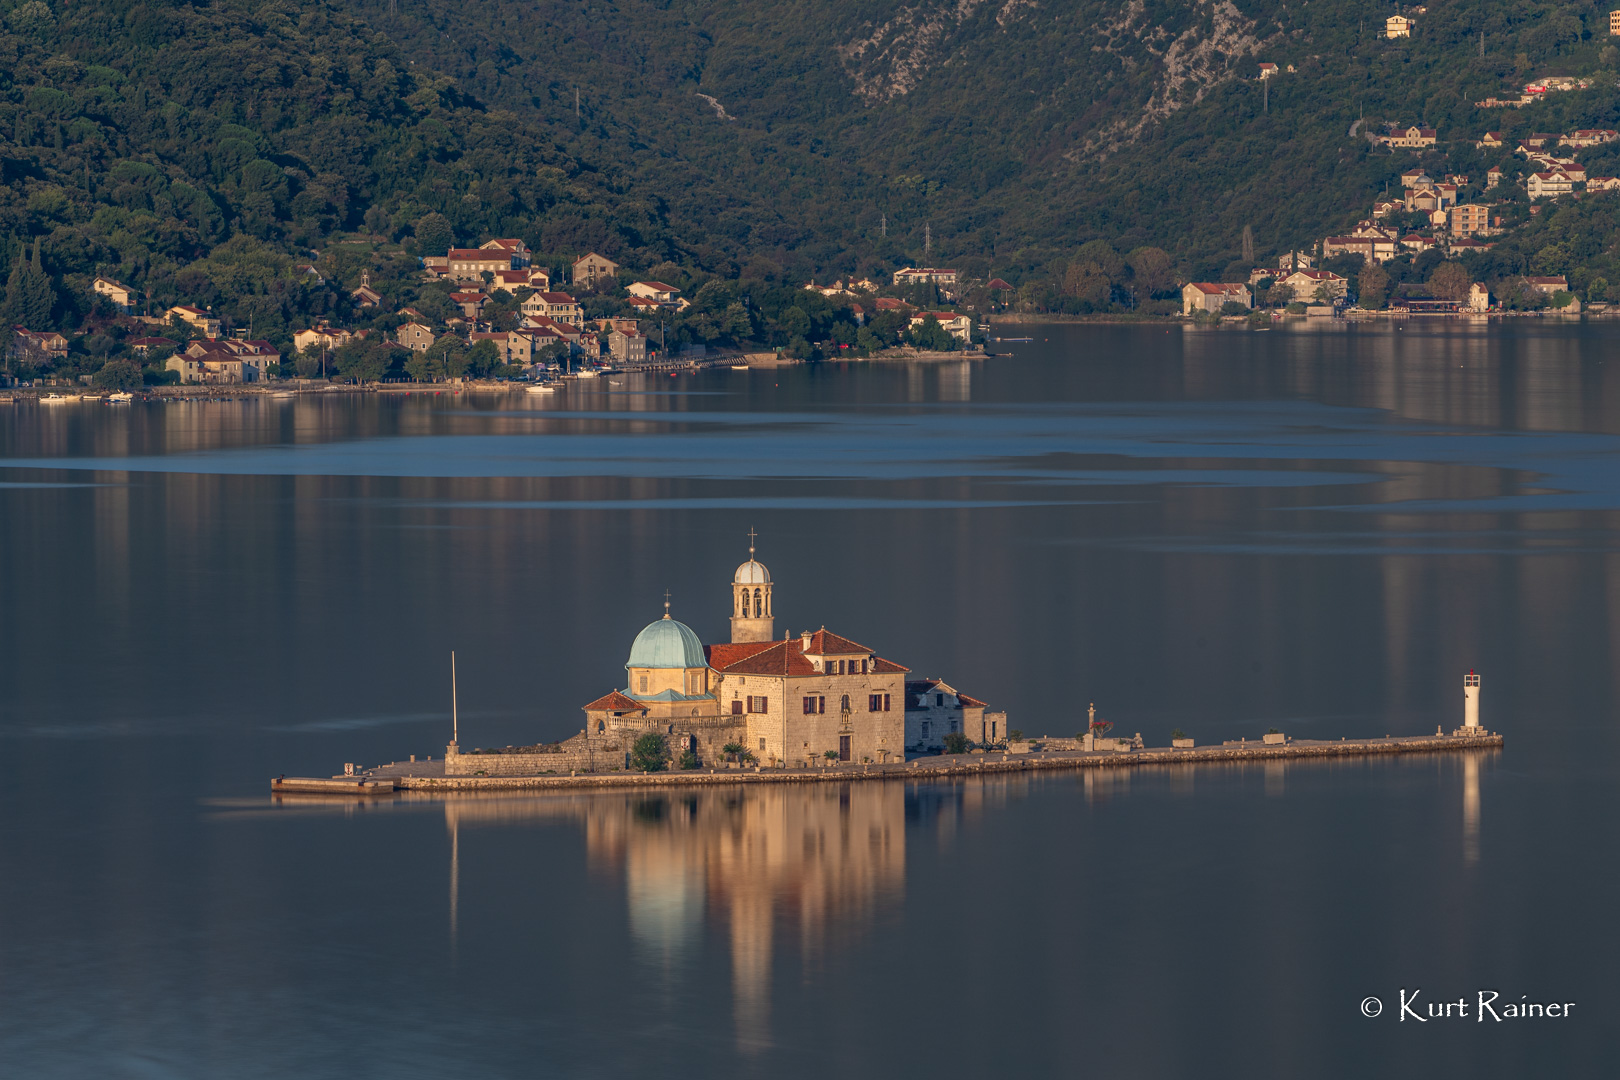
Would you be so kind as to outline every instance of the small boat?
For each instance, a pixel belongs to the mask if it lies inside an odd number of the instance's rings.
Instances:
[[[41,404],[55,405],[78,400],[77,396],[69,397],[54,392],[42,396],[39,400]]]
[[[135,401],[135,395],[127,391],[120,391],[109,395],[107,399],[108,403],[126,404]]]
[[[587,368],[588,369],[583,369],[578,373],[578,377],[584,379],[593,379],[598,377],[597,373],[595,370]]]
[[[735,364],[730,365],[730,369],[736,371],[745,371],[750,370],[750,365],[744,364]]]
[[[552,385],[548,383],[542,383],[529,386],[525,388],[525,394],[545,395],[554,393],[556,388]]]

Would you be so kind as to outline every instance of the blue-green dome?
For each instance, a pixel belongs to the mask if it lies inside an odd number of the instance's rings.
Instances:
[[[626,668],[701,668],[707,664],[700,638],[687,625],[666,615],[663,619],[651,623],[635,637]]]

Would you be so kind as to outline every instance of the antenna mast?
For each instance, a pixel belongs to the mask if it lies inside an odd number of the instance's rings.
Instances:
[[[459,726],[456,675],[455,653],[453,649],[451,654],[452,666],[452,691],[453,743],[459,744]]]

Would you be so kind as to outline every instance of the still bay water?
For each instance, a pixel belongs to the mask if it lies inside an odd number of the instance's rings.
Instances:
[[[842,364],[579,383],[553,397],[342,395],[181,405],[0,406],[0,1075],[24,1077],[1127,1076],[1589,1076],[1613,1071],[1620,610],[1620,326],[1509,324],[1304,328],[1264,333],[1043,325],[1005,357],[935,365]],[[569,736],[584,703],[620,685],[630,640],[664,605],[710,642],[725,640],[730,578],[753,527],[775,582],[779,632],[826,626],[1002,708],[1026,734],[1075,734],[1091,701],[1122,732],[1162,745],[1177,726],[1204,743],[1280,729],[1303,738],[1418,733],[1461,723],[1463,672],[1483,673],[1485,720],[1507,747],[1466,755],[904,784],[271,804],[266,779],[443,752],[449,733],[449,650],[458,651],[463,745],[512,745]],[[1576,1002],[1568,1019],[1399,1021],[1400,988],[1423,1000]]]

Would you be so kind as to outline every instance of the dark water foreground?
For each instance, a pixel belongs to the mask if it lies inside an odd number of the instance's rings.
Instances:
[[[1620,332],[1543,326],[1186,333],[1134,327],[1040,327],[1016,356],[965,365],[853,366],[649,379],[531,398],[238,401],[199,405],[0,407],[0,973],[0,1074],[24,1076],[1601,1076],[1616,999],[1616,647],[1620,642]],[[1301,738],[1420,733],[1461,723],[1461,674],[1484,673],[1484,723],[1507,736],[1506,750],[1408,758],[649,793],[414,795],[381,806],[269,802],[266,779],[444,750],[450,648],[459,654],[463,745],[534,743],[577,731],[580,705],[621,684],[628,643],[671,591],[674,611],[708,641],[723,640],[731,574],[753,525],[775,580],[779,632],[825,625],[1006,710],[1026,734],[1074,735],[1090,701],[1123,732],[1161,744],[1176,726],[1205,743],[1281,729]],[[1569,1018],[1397,1020],[1400,989],[1421,1000],[1576,1002]]]

